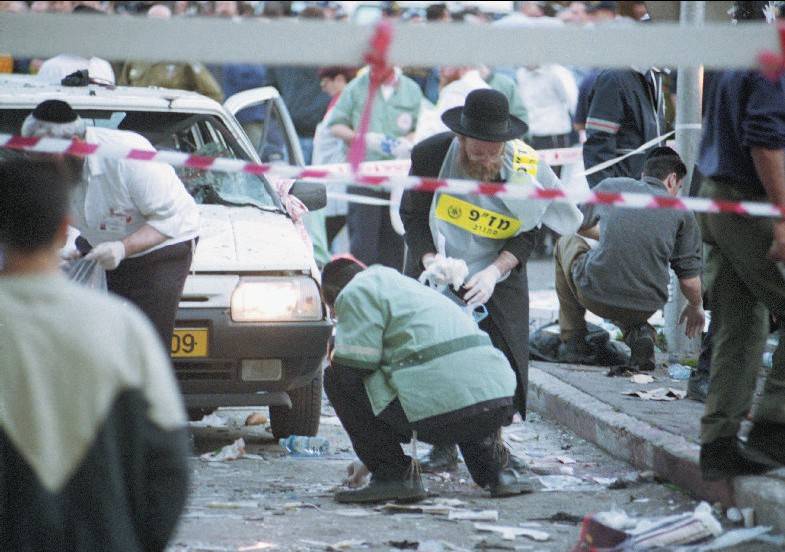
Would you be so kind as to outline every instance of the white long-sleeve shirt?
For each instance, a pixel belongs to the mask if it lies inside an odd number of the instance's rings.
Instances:
[[[571,116],[575,111],[577,103],[578,89],[575,79],[565,67],[559,65],[549,64],[530,69],[525,67],[518,69],[516,76],[519,92],[528,113],[529,133],[534,136],[549,136],[566,134],[572,131],[572,121]]]
[[[162,243],[137,255],[142,255],[163,247],[192,239],[198,235],[199,225],[199,211],[194,199],[190,196],[171,166],[161,163],[142,161],[120,160],[90,156],[86,162],[83,178],[75,190],[71,201],[74,224],[84,238],[94,246],[102,242],[121,240],[147,223],[169,239]],[[122,146],[143,150],[154,151],[152,144],[145,138],[137,133],[103,128],[88,127],[85,140],[92,144]]]

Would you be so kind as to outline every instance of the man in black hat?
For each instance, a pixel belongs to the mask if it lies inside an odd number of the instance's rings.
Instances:
[[[450,272],[456,260],[464,261],[468,277],[462,289],[464,300],[470,305],[485,304],[490,315],[480,323],[480,328],[488,333],[494,345],[505,354],[517,377],[515,408],[525,417],[528,362],[528,290],[526,263],[534,245],[535,232],[542,222],[562,234],[575,232],[582,219],[575,206],[570,204],[513,200],[491,196],[414,192],[406,192],[400,210],[406,233],[407,249],[406,274],[417,277],[424,270],[432,277]],[[492,89],[479,89],[468,94],[465,105],[445,111],[441,119],[452,132],[441,133],[419,143],[413,148],[411,174],[416,176],[476,180],[487,182],[507,182],[512,185],[560,188],[560,183],[550,167],[541,161],[533,149],[517,138],[527,132],[526,123],[509,114],[508,101],[504,95]],[[427,467],[440,470],[453,468],[457,463],[457,453],[453,448],[435,447]],[[454,281],[450,273],[442,285]]]
[[[171,166],[161,163],[111,159],[95,156],[76,161],[81,177],[71,200],[74,225],[81,233],[76,245],[87,260],[94,260],[107,271],[107,289],[137,305],[154,324],[165,347],[170,346],[177,308],[191,262],[199,225],[199,210]],[[21,131],[22,136],[84,139],[91,144],[120,146],[141,150],[155,151],[153,145],[139,134],[106,128],[88,127],[68,103],[58,100],[47,100],[38,105],[24,121]]]

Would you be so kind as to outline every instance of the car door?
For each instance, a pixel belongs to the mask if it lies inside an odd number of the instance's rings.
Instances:
[[[237,118],[249,137],[262,162],[269,163],[280,162],[297,166],[304,166],[304,159],[296,132],[287,108],[276,89],[270,86],[251,89],[233,95],[224,102],[225,109]]]

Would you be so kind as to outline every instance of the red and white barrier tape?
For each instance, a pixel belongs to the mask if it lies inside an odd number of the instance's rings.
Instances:
[[[701,198],[661,196],[635,193],[598,193],[590,190],[570,192],[551,189],[530,190],[514,185],[464,180],[423,178],[411,176],[382,176],[364,173],[362,164],[359,173],[351,177],[354,183],[385,190],[402,189],[427,192],[446,191],[461,195],[489,195],[506,198],[540,200],[567,201],[579,204],[606,204],[628,208],[689,210],[704,213],[729,213],[758,217],[770,217],[783,218],[785,210],[769,203],[720,201]],[[341,174],[325,167],[319,168],[308,167],[302,168],[283,165],[258,164],[236,159],[206,157],[171,151],[150,151],[86,143],[79,140],[69,140],[50,138],[31,138],[0,134],[0,147],[39,153],[72,155],[83,157],[95,155],[112,159],[167,163],[173,166],[224,172],[240,172],[279,178],[309,179],[346,184],[347,174]]]

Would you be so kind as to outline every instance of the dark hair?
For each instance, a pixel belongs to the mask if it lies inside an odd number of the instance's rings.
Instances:
[[[339,75],[343,75],[348,84],[356,75],[358,70],[356,67],[346,66],[326,66],[328,67],[323,67],[318,70],[318,75],[319,79],[325,78],[334,79]]]
[[[14,159],[0,160],[0,244],[13,250],[29,253],[51,245],[69,211],[69,194],[73,180],[72,173],[68,171],[62,162],[49,159],[45,160],[19,157]]]
[[[448,10],[445,3],[437,3],[435,4],[431,4],[427,7],[425,12],[427,21],[439,21],[443,19],[446,14],[448,14]]]
[[[679,181],[687,175],[687,168],[676,151],[669,147],[656,147],[649,151],[644,162],[643,175],[653,177],[663,181],[669,174],[675,173]]]
[[[354,260],[346,258],[340,258],[327,263],[322,270],[322,297],[325,303],[332,307],[338,295],[349,282],[358,274],[364,270],[364,266]]]

